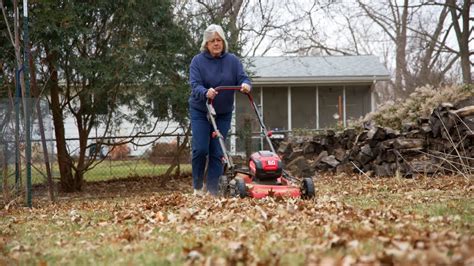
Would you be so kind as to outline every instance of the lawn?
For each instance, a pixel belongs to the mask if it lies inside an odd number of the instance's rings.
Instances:
[[[111,178],[125,178],[131,176],[155,176],[164,174],[170,165],[168,164],[154,164],[146,160],[126,160],[122,161],[106,160],[92,169],[85,174],[85,181],[98,181],[107,180]],[[182,164],[180,167],[180,171],[185,172],[190,172],[191,168],[190,164]]]
[[[168,179],[161,177],[133,177],[109,181],[89,182],[81,193],[62,194],[55,205],[47,201],[47,194],[34,198],[34,208],[29,209],[15,203],[0,211],[0,264],[15,264],[130,265],[171,265],[194,264],[219,265],[252,265],[365,264],[451,264],[466,265],[474,263],[474,204],[472,180],[456,177],[404,179],[397,178],[369,179],[363,176],[326,175],[314,177],[318,196],[313,200],[270,198],[260,200],[228,198],[198,197],[191,194],[191,179],[187,177]]]
[[[116,179],[125,178],[132,176],[155,176],[164,174],[170,165],[168,164],[154,164],[146,159],[138,159],[134,160],[105,160],[95,166],[86,172],[84,177],[86,181],[102,181],[109,180],[112,178]],[[46,183],[46,169],[43,163],[37,162],[33,164],[32,171],[32,184],[39,184]],[[55,161],[52,165],[52,171],[53,179],[58,180],[59,178],[59,166]],[[9,182],[12,186],[14,182],[14,167],[12,164],[9,168]],[[188,174],[191,170],[190,164],[180,164],[180,171]],[[23,166],[23,170],[21,174],[24,180],[26,173],[26,171]]]

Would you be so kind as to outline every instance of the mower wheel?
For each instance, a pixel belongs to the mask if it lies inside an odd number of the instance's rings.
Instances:
[[[240,179],[236,179],[236,185],[235,183],[236,189],[236,196],[240,196],[240,198],[245,198],[247,195],[246,185],[244,180],[239,178]]]
[[[226,175],[222,175],[219,177],[218,184],[218,195],[223,197],[227,197],[229,194],[230,190],[229,185],[229,181],[227,176]]]
[[[301,189],[301,194],[302,198],[307,199],[309,199],[315,197],[315,189],[314,184],[312,178],[304,178],[302,182]]]

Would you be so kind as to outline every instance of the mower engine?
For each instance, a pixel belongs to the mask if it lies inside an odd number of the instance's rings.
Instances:
[[[256,179],[260,181],[274,181],[282,175],[282,163],[280,158],[277,154],[270,151],[264,150],[266,151],[259,151],[252,154],[250,158],[249,165],[251,175]]]

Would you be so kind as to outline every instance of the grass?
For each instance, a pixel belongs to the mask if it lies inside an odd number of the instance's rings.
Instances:
[[[363,208],[375,208],[380,205],[380,201],[389,202],[390,205],[394,205],[417,214],[433,217],[440,216],[459,216],[461,221],[468,223],[474,223],[474,199],[461,196],[457,196],[455,193],[427,190],[418,190],[415,197],[411,192],[399,194],[398,193],[382,192],[370,197],[357,197],[347,200],[356,206]]]
[[[150,163],[148,160],[139,160],[117,161],[108,160],[103,162],[85,174],[85,181],[102,181],[110,179],[111,177],[116,178],[125,178],[131,176],[156,176],[164,174],[170,166],[169,164],[161,164],[159,165]],[[180,170],[183,172],[190,172],[191,168],[190,164],[182,164]]]
[[[412,207],[409,207],[409,209],[414,211],[414,212],[422,215],[426,215],[432,217],[441,217],[445,216],[450,218],[461,223],[474,224],[474,199],[470,198],[466,199],[462,199],[450,200],[445,202],[433,203],[427,206],[424,204],[417,204]]]
[[[474,201],[470,181],[463,178],[451,177],[414,180],[396,179],[368,179],[355,176],[349,177],[324,176],[316,178],[317,196],[316,200],[272,199],[255,200],[249,199],[227,199],[191,196],[191,178],[163,180],[158,178],[120,179],[113,182],[91,182],[85,189],[88,196],[83,198],[81,194],[63,195],[55,205],[42,198],[35,198],[35,208],[12,207],[0,211],[4,218],[0,219],[0,264],[34,265],[39,264],[100,265],[179,265],[186,264],[245,265],[296,265],[319,264],[325,261],[341,264],[345,262],[368,264],[430,264],[441,261],[451,264],[462,264],[474,256],[467,251],[472,250]],[[106,172],[98,171],[96,176],[105,176]],[[116,190],[102,190],[105,185]]]
[[[165,174],[170,165],[168,164],[154,164],[146,160],[105,160],[86,172],[84,177],[86,181],[102,181],[109,180],[113,178],[117,179],[130,177],[131,176],[156,176]],[[35,163],[32,169],[32,181],[33,185],[46,183],[46,169],[42,163]],[[53,180],[59,180],[59,167],[57,163],[52,163],[52,172]],[[14,168],[13,164],[9,169],[9,183],[13,185],[15,181]],[[190,164],[182,164],[180,167],[180,172],[187,173],[191,172],[191,168]],[[24,181],[26,177],[26,171],[23,166],[22,177]]]

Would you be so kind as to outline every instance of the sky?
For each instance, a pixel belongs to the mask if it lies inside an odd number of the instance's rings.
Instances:
[[[351,48],[351,52],[355,53],[354,44],[348,22],[349,19],[357,36],[357,46],[360,54],[372,54],[377,56],[392,72],[395,67],[395,43],[382,31],[381,27],[365,16],[355,0],[321,0],[318,5],[313,5],[315,1],[305,0],[294,1],[290,0],[276,0],[262,1],[262,8],[258,5],[259,1],[252,0],[249,9],[242,13],[243,18],[241,22],[248,31],[245,36],[247,40],[244,46],[244,55],[282,56],[289,50],[295,50],[296,47],[308,45],[311,38],[319,40],[329,47],[346,48]],[[441,6],[425,6],[417,10],[415,6],[428,1],[413,0],[409,3],[418,11],[411,17],[410,27],[418,30],[422,27],[429,31],[433,31],[438,21],[438,17]],[[281,29],[271,31],[256,50],[254,41],[259,41],[260,36],[251,30],[258,31],[262,22],[260,9],[266,10],[273,7],[271,12],[266,13],[272,15],[273,24],[279,26],[283,25],[287,22],[296,19],[296,23],[292,24],[283,35]],[[381,13],[388,13],[387,1],[363,1]],[[451,48],[459,50],[454,32],[452,30],[448,37],[447,43]],[[416,55],[419,51],[411,50],[413,46],[407,45],[407,52]],[[285,36],[287,40],[274,40],[277,35]],[[446,18],[446,24],[451,22],[451,15]],[[314,31],[309,33],[311,26],[311,22],[314,26]],[[409,42],[411,41],[410,37],[413,33],[409,31]],[[398,0],[399,5],[404,2]],[[310,10],[312,15],[307,15]],[[332,5],[326,5],[331,1]],[[474,15],[474,10],[470,12]]]

